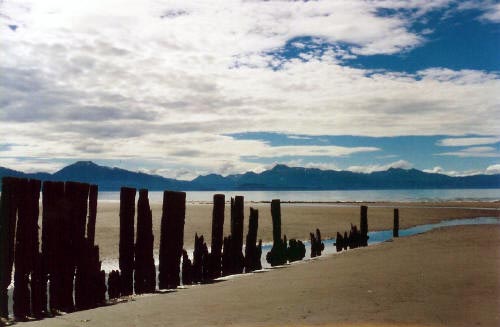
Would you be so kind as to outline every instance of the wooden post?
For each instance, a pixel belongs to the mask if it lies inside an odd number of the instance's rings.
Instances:
[[[393,237],[399,237],[399,209],[395,208],[394,211],[394,215],[393,232]]]
[[[250,272],[256,270],[262,269],[259,250],[257,245],[258,219],[258,210],[256,209],[250,208],[250,212],[248,232],[246,239],[245,254],[245,272]]]
[[[18,211],[19,215],[16,234],[14,288],[14,292],[13,296],[14,304],[13,309],[15,318],[22,320],[31,315],[31,309],[30,304],[31,292],[28,287],[30,274],[34,272],[35,261],[38,255],[38,225],[37,225],[39,210],[38,203],[41,183],[37,180],[33,180],[21,179],[19,183]],[[38,311],[37,307],[34,311]]]
[[[148,194],[148,190],[142,188],[139,192],[139,196],[137,208],[137,229],[135,251],[135,273],[134,277],[135,283],[135,293],[138,294],[154,292],[156,287],[156,274],[153,253],[154,236],[152,230],[152,214],[149,203]]]
[[[186,194],[183,192],[165,191],[163,198],[160,244],[159,263],[159,289],[175,288],[180,285],[180,261],[182,254],[185,217],[185,204]]]
[[[360,246],[367,246],[368,244],[368,226],[367,209],[369,209],[365,206],[361,206],[360,213],[360,231],[361,237],[360,242]]]
[[[221,276],[222,266],[221,268],[223,237],[224,216],[225,198],[224,194],[215,194],[213,197],[212,229],[211,249],[210,260],[210,277],[213,279],[217,278]]]
[[[134,257],[134,227],[135,201],[136,189],[134,188],[122,187],[120,193],[120,230],[119,253],[119,265],[121,273],[120,279],[121,281],[121,295],[127,296],[133,294],[133,279]]]
[[[62,242],[62,234],[67,233],[67,230],[64,224],[65,207],[64,186],[64,182],[55,182],[45,181],[43,184],[43,193],[42,202],[43,206],[42,227],[42,264],[45,281],[49,278],[50,284],[49,295],[50,293],[49,303],[50,311],[54,313],[58,310],[63,310],[62,294],[63,282],[64,263],[62,250],[65,245]]]
[[[237,196],[233,199],[231,199],[231,245],[232,269],[231,273],[234,274],[242,273],[244,268],[244,258],[242,250],[243,246],[243,238],[244,216],[244,196]]]
[[[287,250],[287,243],[281,239],[281,218],[280,199],[274,199],[271,203],[271,211],[273,226],[273,246],[271,250],[266,257],[267,262],[273,266],[286,264],[287,260],[286,252]]]
[[[4,318],[8,318],[8,287],[11,282],[11,277],[14,258],[14,235],[15,237],[17,210],[16,190],[18,183],[18,179],[11,177],[4,177],[2,180],[2,189],[0,197],[0,317]]]
[[[188,256],[187,252],[183,249],[182,260],[182,284],[185,285],[191,285],[192,283],[192,266],[191,261]]]

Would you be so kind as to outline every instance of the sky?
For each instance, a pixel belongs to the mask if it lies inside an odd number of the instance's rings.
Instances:
[[[208,173],[229,174],[265,170],[278,163],[295,166],[368,172],[392,168],[412,168],[456,176],[500,173],[500,2],[487,0],[358,0],[290,1],[227,0],[223,1],[97,0],[76,1],[64,0],[0,0],[0,166],[28,172],[41,171],[53,172],[78,160],[92,160],[96,163],[186,180]]]

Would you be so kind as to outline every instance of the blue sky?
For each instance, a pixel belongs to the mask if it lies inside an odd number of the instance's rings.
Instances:
[[[94,160],[98,163],[183,179],[209,173],[231,174],[266,169],[277,163],[300,166],[368,172],[393,167],[412,168],[455,175],[500,172],[500,81],[500,2],[485,0],[459,1],[444,0],[312,1],[235,1],[212,4],[195,1],[90,0],[83,3],[70,3],[61,0],[33,1],[6,1],[0,4],[0,30],[3,45],[0,51],[0,166],[27,171],[54,171],[77,160]]]

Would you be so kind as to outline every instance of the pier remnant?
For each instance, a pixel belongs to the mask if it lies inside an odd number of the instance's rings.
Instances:
[[[301,240],[291,239],[288,241],[287,256],[289,262],[299,261],[303,259],[305,256],[306,250],[305,245]]]
[[[393,232],[393,237],[399,237],[399,210],[400,209],[396,208],[394,210],[394,215]]]
[[[266,261],[272,265],[270,266],[284,265],[287,261],[286,253],[287,249],[287,244],[281,238],[281,214],[280,199],[273,199],[271,203],[271,211],[273,227],[273,245],[271,250],[266,256]]]
[[[222,256],[223,236],[224,216],[225,198],[224,194],[215,194],[213,197],[212,229],[211,250],[210,257],[209,270],[210,278],[213,279],[217,278],[221,276],[222,268]]]
[[[192,263],[188,256],[187,251],[183,249],[182,252],[182,284],[185,285],[191,285],[192,283]]]
[[[368,244],[368,227],[367,206],[361,206],[360,211],[360,239],[359,246],[367,246]]]
[[[243,248],[243,239],[244,217],[244,196],[236,196],[235,199],[231,198],[231,239],[230,248],[232,261],[231,268],[231,274],[238,274],[243,272],[244,266],[244,258],[242,250]]]
[[[8,287],[11,283],[12,269],[14,261],[14,246],[15,248],[14,237],[16,228],[17,216],[17,211],[16,188],[19,182],[18,178],[8,177],[2,177],[2,187],[0,197],[0,318],[8,318]]]
[[[121,295],[127,296],[133,294],[133,280],[134,258],[134,224],[136,188],[122,187],[120,191],[120,230],[119,253],[119,266],[121,274],[120,276],[121,284]]]
[[[108,295],[109,299],[116,299],[120,297],[121,295],[121,288],[122,284],[120,280],[120,271],[118,270],[113,270],[109,273],[108,278]]]
[[[154,236],[152,230],[152,210],[151,212],[148,196],[148,190],[142,188],[139,192],[139,197],[137,207],[137,229],[135,249],[135,261],[134,288],[136,294],[153,293],[156,288],[156,273],[153,252]]]
[[[186,193],[182,192],[164,191],[163,202],[161,226],[160,248],[159,259],[159,288],[164,289],[175,288],[180,285],[180,262],[182,254],[185,217],[185,205]]]
[[[261,247],[262,243],[262,240],[259,240],[259,245],[256,244],[257,240],[258,222],[258,210],[256,209],[250,208],[250,212],[248,232],[246,237],[245,254],[245,272],[249,272],[262,269],[261,260],[261,255],[262,251]]]
[[[64,258],[64,251],[63,247],[68,245],[62,242],[67,238],[63,235],[68,232],[69,226],[66,226],[67,219],[65,219],[66,202],[64,192],[65,187],[63,182],[44,181],[42,191],[42,203],[43,207],[42,224],[42,252],[43,284],[49,282],[49,301],[48,305],[52,313],[56,313],[59,310],[63,310],[63,286],[64,273],[67,268]]]
[[[337,231],[336,238],[334,245],[336,248],[336,252],[341,252],[343,248],[344,244],[344,239],[340,233],[338,232]]]
[[[311,258],[318,256],[321,256],[321,254],[324,249],[324,243],[322,242],[320,230],[316,229],[315,235],[314,233],[310,233],[311,243]]]
[[[23,320],[32,314],[30,303],[32,296],[31,288],[35,285],[30,285],[30,276],[34,272],[35,262],[38,258],[39,248],[38,236],[39,195],[42,183],[38,180],[19,179],[18,184],[17,193],[20,197],[17,197],[18,217],[15,240],[14,277],[13,310],[15,319]],[[37,307],[34,311],[38,311]]]
[[[191,270],[192,276],[192,283],[200,283],[205,282],[209,280],[208,267],[208,249],[204,239],[203,235],[197,236],[199,235],[195,234],[194,250],[193,257],[192,272]]]

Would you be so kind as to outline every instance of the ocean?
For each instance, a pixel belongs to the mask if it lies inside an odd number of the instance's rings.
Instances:
[[[196,203],[212,202],[213,195],[219,193],[225,194],[227,200],[237,195],[245,196],[245,201],[254,202],[270,201],[273,199],[279,199],[283,202],[381,202],[385,201],[412,202],[432,202],[455,201],[486,201],[491,202],[500,200],[500,188],[494,189],[411,189],[389,190],[347,190],[325,191],[190,191],[186,193],[187,202]],[[99,193],[99,201],[119,201],[119,192],[108,192],[104,191]],[[159,191],[149,192],[149,198],[151,202],[162,202],[163,192]]]

